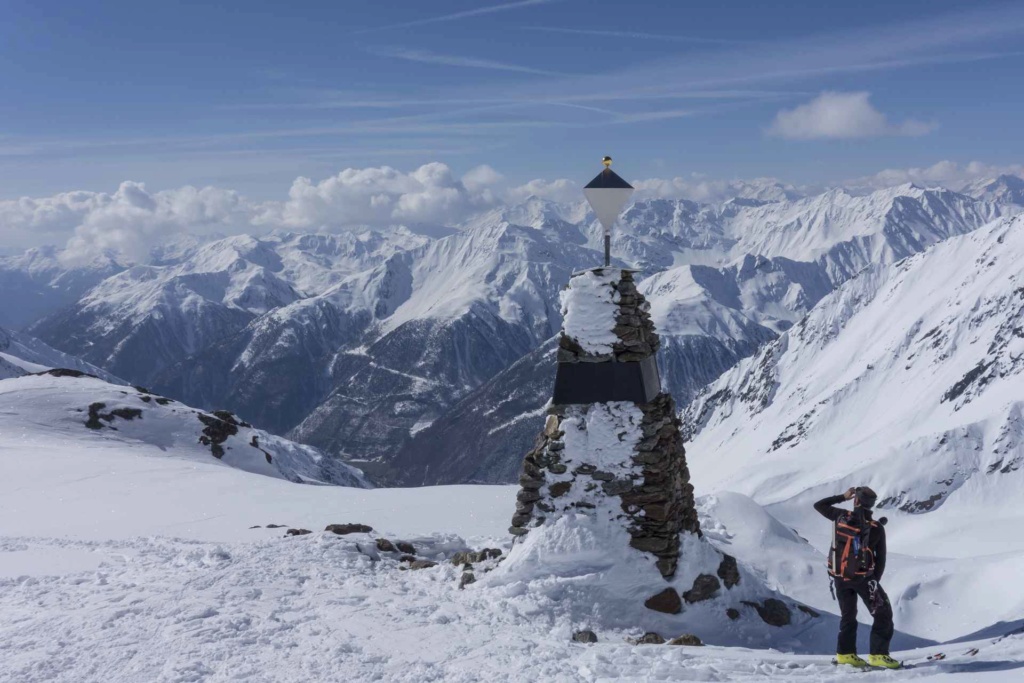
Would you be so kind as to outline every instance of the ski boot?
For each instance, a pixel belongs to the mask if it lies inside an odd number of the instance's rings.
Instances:
[[[848,665],[860,668],[868,666],[868,663],[856,654],[837,654],[835,661],[837,665]]]
[[[901,668],[902,664],[898,661],[892,658],[888,654],[878,655],[873,654],[869,655],[868,662],[869,666],[893,669]]]

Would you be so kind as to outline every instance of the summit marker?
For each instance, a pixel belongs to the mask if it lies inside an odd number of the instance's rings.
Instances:
[[[634,192],[634,188],[611,169],[612,160],[611,156],[606,156],[601,160],[605,167],[582,191],[604,229],[605,267],[610,266],[611,231],[623,207],[630,198]]]

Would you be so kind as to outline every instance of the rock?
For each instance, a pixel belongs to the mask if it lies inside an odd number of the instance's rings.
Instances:
[[[768,624],[773,626],[780,627],[790,624],[791,620],[791,612],[787,606],[782,601],[775,598],[770,598],[761,603],[745,601],[743,603],[754,607],[763,621]]]
[[[718,591],[721,586],[719,579],[714,576],[707,574],[700,574],[695,578],[692,588],[684,593],[683,598],[689,603],[695,603],[711,599]]]
[[[399,562],[405,563],[406,562],[410,563],[415,561],[418,559],[414,556],[410,555],[403,555],[399,557]]]
[[[642,644],[653,644],[657,645],[664,644],[666,641],[662,636],[654,632],[648,632],[639,638],[629,641],[633,644],[639,645]]]
[[[431,568],[437,566],[436,562],[428,560],[415,560],[410,563],[409,568],[415,570]]]
[[[379,551],[384,552],[396,552],[396,546],[390,541],[384,538],[376,539],[376,546]]]
[[[572,642],[587,643],[598,643],[598,636],[592,630],[581,630],[574,633],[572,637]]]
[[[519,491],[517,495],[517,501],[520,503],[534,503],[541,499],[541,495],[537,491],[524,489]]]
[[[615,476],[611,473],[598,470],[591,473],[592,479],[599,481],[605,482],[609,482],[615,479]]]
[[[807,614],[813,618],[818,618],[821,616],[820,613],[805,605],[800,604],[796,606],[799,610]]]
[[[488,548],[478,551],[461,551],[454,554],[451,559],[451,563],[456,566],[467,565],[484,562],[490,559],[494,559],[502,555],[502,550],[493,548]]]
[[[510,526],[507,532],[514,536],[524,536],[530,532],[526,529],[520,527]]]
[[[670,587],[647,599],[644,604],[648,609],[668,614],[677,614],[682,611],[682,602],[678,593],[674,588]]]
[[[199,442],[210,447],[212,454],[219,459],[223,457],[225,452],[222,445],[229,437],[237,434],[240,425],[231,413],[224,411],[216,411],[212,416],[204,413],[198,413],[197,418],[205,425]]]
[[[611,496],[620,496],[632,490],[633,486],[633,481],[622,479],[615,479],[611,481],[607,481],[602,484],[602,488],[605,494]]]
[[[395,545],[398,551],[407,554],[412,555],[416,554],[416,549],[411,543],[402,541],[397,541]]]
[[[520,486],[524,489],[533,490],[539,490],[545,483],[545,479],[530,477],[524,473],[520,478],[519,481]]]
[[[722,580],[727,589],[732,588],[740,583],[740,576],[736,559],[728,554],[724,556],[717,570],[717,574]]]
[[[666,538],[652,537],[633,537],[630,542],[630,546],[639,550],[656,554],[664,552],[668,550],[671,544],[670,540]]]
[[[513,526],[521,527],[528,523],[532,519],[532,514],[523,512],[525,513],[518,513],[512,517],[511,522]]]
[[[726,609],[726,613],[729,619],[734,621],[740,618],[740,612],[736,609],[731,607]]]
[[[338,535],[346,535],[354,533],[368,533],[373,531],[372,527],[361,524],[331,524],[326,527],[325,531],[334,533]]]
[[[703,643],[700,638],[692,634],[683,634],[667,642],[670,645],[697,646],[703,646]]]
[[[567,481],[554,482],[548,487],[549,493],[552,498],[557,498],[566,494],[571,488],[573,482]]]
[[[265,527],[269,529],[283,528],[287,525],[275,524],[269,524]]]
[[[312,534],[311,530],[303,529],[292,528],[287,530],[286,535],[289,536],[298,536]]]
[[[475,575],[469,571],[465,571],[461,576],[459,584],[459,589],[464,589],[466,585],[471,584],[475,582]]]
[[[560,421],[556,415],[547,415],[543,432],[545,436],[551,439],[557,438],[559,430]]]

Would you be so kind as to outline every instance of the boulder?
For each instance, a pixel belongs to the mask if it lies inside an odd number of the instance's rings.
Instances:
[[[729,555],[725,555],[717,570],[717,574],[724,584],[727,589],[731,588],[740,583],[740,576],[736,559]]]
[[[581,630],[574,633],[572,637],[572,642],[587,643],[598,643],[598,636],[592,630]]]
[[[696,603],[710,599],[715,596],[721,586],[719,579],[714,576],[707,574],[700,574],[696,578],[691,589],[683,594],[683,598],[689,603]]]
[[[437,566],[436,562],[428,560],[416,560],[411,562],[409,568],[415,570],[431,568]]]
[[[670,645],[697,646],[703,646],[703,643],[698,636],[691,634],[683,634],[667,642]]]
[[[682,601],[677,591],[670,587],[647,599],[644,604],[648,609],[668,614],[677,614],[682,611]]]
[[[295,528],[287,529],[286,536],[298,536],[312,534],[311,530]]]
[[[416,550],[414,546],[410,543],[402,541],[399,541],[395,543],[396,548],[401,552],[407,554],[412,555],[416,554]]]
[[[383,538],[377,538],[376,541],[376,546],[379,551],[384,552],[396,552],[396,546],[392,542],[387,539]]]
[[[331,524],[326,527],[325,531],[334,533],[340,535],[346,535],[354,533],[368,533],[373,531],[372,527],[361,524]]]
[[[654,632],[648,632],[639,638],[631,640],[630,642],[637,645],[642,644],[653,644],[657,645],[664,644],[666,641],[662,636]]]
[[[740,612],[736,609],[731,607],[726,609],[726,613],[729,619],[734,621],[740,618]]]
[[[744,601],[744,604],[754,607],[763,621],[768,624],[773,626],[780,627],[790,624],[792,616],[790,610],[782,601],[775,598],[770,598],[761,603]]]

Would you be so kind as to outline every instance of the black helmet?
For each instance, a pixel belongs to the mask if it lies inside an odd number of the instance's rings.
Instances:
[[[861,507],[865,509],[872,509],[877,500],[877,495],[870,487],[858,487],[855,491],[855,496],[854,498],[856,507]]]

